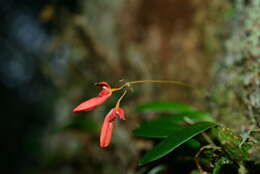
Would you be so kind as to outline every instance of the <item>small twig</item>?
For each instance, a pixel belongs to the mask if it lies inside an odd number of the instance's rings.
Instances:
[[[195,158],[195,162],[198,169],[200,173],[201,174],[208,174],[208,172],[204,171],[200,164],[198,159],[200,155],[204,150],[209,149],[219,150],[222,148],[212,145],[208,145],[201,147],[199,151],[196,153]]]
[[[213,141],[207,134],[207,133],[204,132],[202,133],[201,134],[208,143],[212,145],[216,146],[216,145]]]

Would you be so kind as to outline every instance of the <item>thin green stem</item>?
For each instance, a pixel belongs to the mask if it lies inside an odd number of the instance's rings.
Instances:
[[[150,83],[161,83],[172,84],[179,85],[192,88],[193,87],[183,82],[170,80],[136,80],[138,81],[134,81],[126,82],[125,84],[118,88],[113,88],[112,91],[113,92],[121,90],[126,87],[130,87],[130,86],[135,84]]]
[[[131,85],[133,84],[148,83],[164,83],[173,84],[180,85],[188,87],[192,87],[191,86],[183,82],[170,80],[139,80],[135,81],[131,81],[127,83]]]
[[[124,96],[126,95],[127,91],[126,89],[124,92],[120,97],[117,102],[116,107],[117,109],[120,105],[120,103]]]

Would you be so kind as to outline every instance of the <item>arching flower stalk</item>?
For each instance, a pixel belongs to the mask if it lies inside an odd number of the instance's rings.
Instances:
[[[109,84],[106,82],[102,82],[96,83],[96,87],[97,86],[103,87],[100,93],[95,97],[85,101],[72,110],[74,111],[72,112],[76,113],[93,110],[95,109],[102,104],[111,96],[112,96],[112,93],[117,91],[124,90],[124,92],[118,100],[115,107],[111,109],[107,115],[106,115],[101,129],[100,140],[100,146],[102,147],[106,147],[110,144],[112,136],[113,126],[114,128],[114,122],[118,116],[121,120],[125,120],[125,118],[124,109],[120,108],[120,103],[123,98],[126,94],[127,93],[127,89],[125,88],[129,88],[131,85],[145,83],[166,83],[180,85],[188,87],[191,87],[185,83],[177,81],[159,80],[139,80],[137,81],[131,81],[124,84],[121,87],[117,88],[111,88]]]

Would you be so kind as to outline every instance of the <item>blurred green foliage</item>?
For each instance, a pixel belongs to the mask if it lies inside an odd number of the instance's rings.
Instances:
[[[140,165],[142,165],[153,161],[165,156],[166,155],[175,149],[179,146],[191,139],[193,137],[216,125],[216,124],[208,122],[199,122],[201,123],[197,123],[190,126],[182,127],[184,128],[177,130],[179,131],[171,132],[173,133],[166,138],[166,139],[161,142],[151,150],[144,155],[140,160]]]
[[[165,156],[166,155],[195,136],[208,129],[216,125],[215,123],[211,122],[201,122],[194,124],[197,121],[213,121],[213,119],[207,114],[196,111],[191,107],[187,105],[175,102],[167,101],[161,101],[157,102],[152,102],[136,107],[140,111],[150,111],[169,112],[173,114],[166,116],[160,117],[154,120],[141,124],[139,128],[138,128],[133,131],[136,136],[139,136],[151,138],[166,138],[151,150],[144,155],[140,160],[140,165],[142,165],[153,161]],[[194,140],[188,143],[194,147],[200,144]],[[191,125],[186,126],[190,123]]]
[[[156,102],[151,102],[138,106],[137,109],[139,111],[147,111],[168,112],[182,112],[193,111],[193,108],[189,106],[176,102],[168,101],[154,101]]]
[[[252,146],[251,144],[244,139],[238,136],[229,129],[220,127],[214,119],[209,114],[198,111],[189,106],[175,102],[165,101],[160,101],[158,102],[151,102],[137,107],[137,110],[142,111],[156,112],[157,114],[164,113],[164,115],[143,123],[133,131],[134,135],[145,138],[162,139],[161,141],[150,150],[140,159],[139,164],[143,165],[168,156],[174,150],[179,151],[179,153],[174,153],[177,158],[182,154],[184,155],[184,151],[179,150],[182,145],[187,150],[190,148],[198,151],[195,158],[197,166],[200,172],[208,171],[215,174],[219,174],[234,171],[246,172],[245,166],[245,162],[249,160],[248,152]],[[193,138],[211,128],[214,128],[206,134],[205,133],[200,137],[204,139]]]

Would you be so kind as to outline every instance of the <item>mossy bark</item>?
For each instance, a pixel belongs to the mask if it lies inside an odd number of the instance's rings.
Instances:
[[[217,60],[213,69],[213,78],[211,90],[211,109],[215,117],[226,126],[232,128],[241,134],[245,133],[249,130],[254,130],[259,127],[260,123],[260,0],[237,0],[232,2],[234,7],[231,13],[231,19],[232,23],[228,24],[225,30],[228,28],[228,37],[224,46],[224,52],[219,60]],[[260,149],[256,147],[252,151],[252,158],[260,160],[260,153],[256,153],[256,149]],[[255,135],[254,138],[258,138]]]

